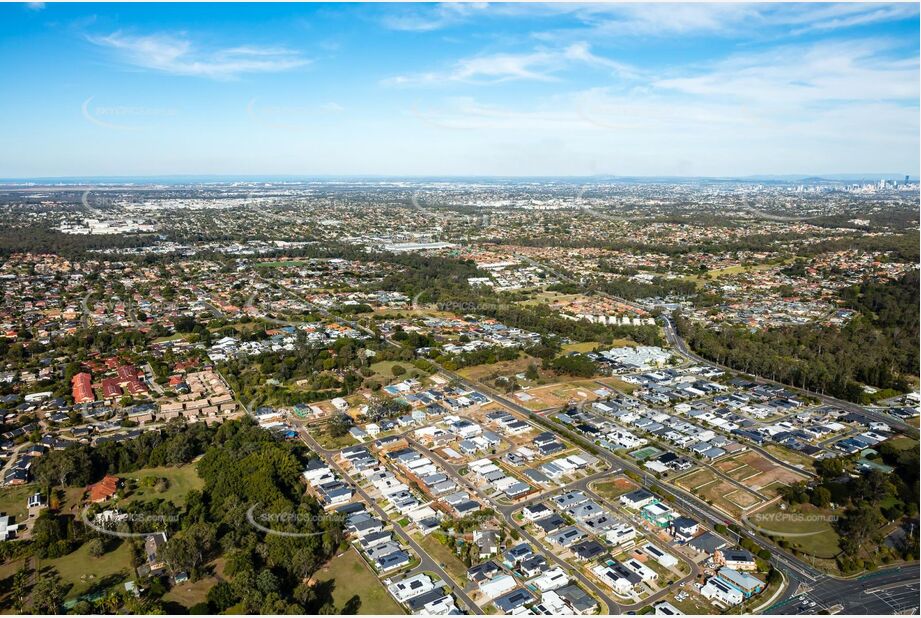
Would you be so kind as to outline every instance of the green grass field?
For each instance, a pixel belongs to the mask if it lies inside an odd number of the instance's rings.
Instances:
[[[354,547],[334,558],[315,575],[317,582],[335,582],[332,594],[337,609],[341,611],[342,607],[356,594],[361,598],[361,604],[357,614],[401,615],[405,613],[357,553]]]
[[[56,569],[64,583],[72,585],[66,597],[70,600],[87,593],[109,588],[135,577],[131,563],[130,547],[128,543],[122,542],[117,548],[97,558],[90,557],[86,543],[71,554],[56,559],[40,561],[40,569],[51,567]]]
[[[762,532],[770,533],[772,536],[786,540],[790,546],[810,555],[820,558],[832,558],[840,552],[838,542],[840,537],[833,527],[834,519],[838,514],[825,509],[820,509],[809,504],[799,505],[782,511],[777,503],[766,510],[751,515],[749,521],[760,528]],[[786,535],[812,533],[802,536],[788,536]]]
[[[897,436],[885,442],[892,447],[899,450],[917,450],[919,441],[906,436]]]
[[[339,449],[358,444],[358,442],[349,434],[334,438],[329,433],[325,428],[320,428],[310,433],[322,447],[329,449]]]
[[[262,268],[298,267],[308,266],[309,262],[301,260],[282,260],[278,261],[259,262],[256,266]]]
[[[574,352],[581,353],[585,353],[593,351],[597,347],[604,349],[606,346],[598,342],[592,341],[587,342],[583,342],[566,344],[561,347],[561,353],[564,355]]]
[[[426,376],[426,373],[416,368],[410,363],[395,361],[379,361],[370,365],[370,369],[376,374],[386,379],[387,383],[391,381],[400,381],[412,377],[418,378]],[[392,368],[396,365],[402,366],[405,370],[405,373],[398,377],[393,377]]]
[[[126,479],[135,479],[138,483],[138,488],[125,501],[126,503],[136,501],[147,501],[161,499],[171,502],[178,506],[184,505],[187,493],[192,490],[200,490],[203,486],[203,482],[199,477],[194,463],[178,467],[163,467],[147,468],[136,472],[120,475]],[[152,487],[144,487],[142,481],[146,478],[166,478],[170,485],[164,492],[158,492]]]
[[[814,460],[810,457],[779,445],[771,444],[767,444],[762,448],[777,457],[794,465],[799,465],[808,471],[813,469]]]
[[[599,378],[597,381],[609,387],[625,393],[630,394],[637,390],[638,386],[624,381],[616,377],[607,377]]]
[[[12,613],[12,599],[9,597],[12,591],[13,578],[15,574],[25,563],[25,559],[19,559],[0,564],[0,614]]]
[[[23,523],[26,519],[28,514],[27,501],[29,497],[37,491],[37,487],[34,483],[27,485],[13,486],[0,488],[0,512],[14,517],[17,523]]]
[[[181,333],[176,333],[174,334],[154,339],[153,343],[155,344],[173,341],[176,341],[185,339],[185,335]]]

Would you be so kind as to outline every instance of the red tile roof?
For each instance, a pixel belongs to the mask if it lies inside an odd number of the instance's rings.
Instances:
[[[115,476],[107,474],[103,479],[96,483],[87,486],[86,490],[89,495],[88,500],[92,502],[101,502],[109,499],[117,492],[120,482],[119,478]]]
[[[107,398],[120,397],[123,393],[122,387],[121,389],[116,378],[107,378],[102,381],[103,398]]]
[[[85,372],[81,372],[73,376],[72,381],[72,393],[74,401],[77,404],[92,402],[95,398],[91,384],[91,375]]]

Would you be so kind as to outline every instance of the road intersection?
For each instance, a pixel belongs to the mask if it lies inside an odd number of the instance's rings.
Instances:
[[[869,606],[882,609],[888,598],[865,592],[882,581],[894,586],[888,590],[916,590],[919,579],[919,564],[897,566],[875,572],[874,576],[883,578],[866,584],[859,578],[838,578],[817,569],[773,542],[746,528],[743,522],[730,522],[727,515],[713,508],[689,492],[672,485],[667,486],[631,461],[627,461],[604,449],[599,449],[588,440],[551,419],[546,409],[540,414],[512,401],[483,383],[474,383],[455,372],[439,367],[439,372],[465,387],[483,392],[498,403],[524,416],[536,424],[548,427],[565,436],[572,442],[597,453],[609,466],[609,470],[628,470],[642,480],[643,484],[663,494],[676,505],[712,528],[718,525],[735,524],[724,536],[734,545],[744,537],[771,551],[771,563],[785,575],[786,588],[779,601],[764,611],[769,614],[773,608],[788,606],[802,589],[807,588],[820,597],[826,605],[836,599],[844,613],[861,613],[858,608]],[[888,415],[827,396],[809,393],[823,402],[885,422],[912,435],[918,435],[916,429]],[[666,340],[677,353],[692,362],[732,370],[702,358],[690,351],[669,317],[662,315]],[[611,613],[632,607],[619,604],[577,569],[553,555],[558,564],[562,562],[572,573],[579,573],[578,579],[609,607]],[[360,331],[377,336],[373,331],[353,320],[346,319],[312,303],[294,291],[281,286],[284,291],[325,315],[343,322]],[[499,506],[498,510],[506,521],[538,547],[539,543],[514,522],[508,507]],[[419,554],[420,558],[439,566],[401,529],[402,535]],[[463,601],[472,608],[477,606],[463,591],[463,585],[453,587]],[[321,447],[303,430],[301,436],[313,448]],[[434,570],[445,581],[454,582],[440,567]],[[894,604],[902,603],[903,596],[890,592]],[[588,489],[588,482],[584,479],[575,483],[575,487]],[[763,378],[755,378],[758,383],[780,384]],[[528,500],[515,505],[512,511],[525,506]],[[387,344],[399,347],[397,342],[384,338]],[[620,298],[615,299],[628,305],[637,305]],[[317,453],[332,453],[322,448]],[[445,470],[453,470],[452,466],[445,466]]]

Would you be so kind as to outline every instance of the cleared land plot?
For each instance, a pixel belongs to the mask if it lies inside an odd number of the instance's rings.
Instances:
[[[594,483],[591,488],[600,496],[605,499],[612,501],[617,500],[620,496],[638,488],[638,485],[631,480],[623,476],[620,476]]]
[[[607,386],[628,394],[633,393],[638,387],[638,386],[624,381],[619,378],[611,376],[613,377],[606,377],[598,378],[597,381]]]
[[[680,477],[674,478],[674,483],[683,488],[692,492],[712,483],[716,481],[718,477],[712,471],[702,467],[698,468]]]
[[[772,462],[757,452],[747,451],[722,460],[713,465],[731,478],[765,494],[776,495],[781,487],[805,480],[806,476],[790,470]]]
[[[534,410],[544,409],[550,407],[560,407],[572,401],[576,402],[593,401],[599,397],[592,391],[598,390],[600,386],[592,380],[576,380],[569,382],[560,382],[527,390],[527,394],[530,398],[523,401],[523,405]]]
[[[735,518],[740,518],[743,512],[763,502],[759,497],[724,480],[720,480],[707,486],[700,491],[700,495],[705,499],[712,502],[714,506],[723,510]]]
[[[917,450],[919,445],[919,441],[906,436],[897,436],[885,442],[887,444],[896,449],[901,450]]]
[[[582,353],[590,352],[599,347],[605,348],[604,344],[594,341],[590,341],[588,342],[583,342],[566,344],[561,347],[561,352],[565,355],[573,352]]]
[[[813,470],[813,464],[815,460],[808,456],[803,454],[775,444],[768,444],[763,446],[764,450],[784,461],[801,468],[809,470]]]
[[[174,602],[188,608],[207,600],[208,591],[220,581],[216,577],[210,576],[201,579],[195,582],[189,581],[176,585],[168,592],[163,597],[164,600]]]
[[[495,379],[500,376],[510,376],[525,372],[529,365],[533,363],[536,367],[540,368],[541,364],[541,360],[530,356],[524,355],[519,358],[508,361],[502,361],[492,364],[475,365],[458,370],[457,373],[470,380],[478,381]]]
[[[587,296],[580,294],[570,294],[554,291],[543,291],[532,295],[530,299],[517,303],[526,306],[532,305],[547,304],[554,302],[560,302],[571,303],[577,301],[585,302],[590,300]]]
[[[334,582],[332,594],[337,609],[341,609],[355,594],[362,600],[357,614],[372,614],[397,615],[405,613],[353,548],[352,548],[330,560],[315,576],[316,582]]]
[[[742,513],[762,503],[763,500],[753,493],[738,487],[727,481],[720,478],[711,470],[704,468],[700,468],[674,480],[675,484],[699,496],[725,512],[735,518],[741,517]]]
[[[418,541],[421,547],[437,562],[444,565],[444,569],[457,581],[466,581],[466,572],[467,568],[464,564],[453,552],[450,547],[441,542],[441,540],[435,537],[436,532],[425,536],[422,540]]]
[[[738,489],[725,495],[725,498],[732,503],[744,509],[748,509],[763,501],[753,494],[744,490]]]
[[[344,448],[358,444],[358,441],[349,434],[342,435],[334,438],[325,427],[313,431],[310,431],[311,436],[324,448],[336,450]]]
[[[281,260],[277,261],[273,261],[261,262],[256,264],[257,267],[268,268],[302,267],[309,266],[310,262],[299,260]]]
[[[688,584],[683,588],[678,589],[682,592],[675,592],[664,599],[686,614],[689,615],[701,615],[716,614],[721,613],[719,609],[712,605],[700,595],[691,592],[693,588],[692,584]],[[675,598],[684,591],[680,602]]]

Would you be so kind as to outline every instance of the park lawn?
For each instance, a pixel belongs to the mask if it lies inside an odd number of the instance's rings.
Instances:
[[[127,503],[141,501],[149,501],[159,499],[171,502],[177,506],[183,506],[187,495],[190,490],[199,490],[203,487],[204,483],[198,475],[194,463],[181,466],[170,466],[146,468],[136,472],[123,474],[122,478],[138,480],[138,488],[123,501]],[[141,487],[141,480],[149,477],[166,478],[169,483],[168,489],[162,493],[157,491],[152,487]]]
[[[14,517],[16,523],[24,523],[28,516],[28,509],[27,504],[28,498],[38,490],[37,484],[27,484],[29,485],[9,486],[0,488],[0,513]]]
[[[67,594],[67,599],[72,599],[100,588],[106,589],[134,578],[134,571],[132,566],[130,544],[123,541],[117,548],[97,558],[90,557],[87,542],[75,551],[63,557],[40,562],[40,569],[51,567],[57,570],[64,584],[73,584]]]
[[[338,611],[356,594],[361,598],[361,605],[357,614],[401,615],[405,613],[353,548],[349,548],[347,551],[333,558],[313,578],[319,583],[333,580],[335,584],[332,594],[335,605]]]
[[[810,555],[820,558],[832,558],[840,552],[838,543],[840,538],[833,525],[833,518],[839,516],[840,513],[806,504],[798,505],[781,510],[779,502],[766,509],[751,515],[749,521],[760,528],[762,533],[768,533],[789,543],[791,547]],[[786,536],[785,534],[811,533],[807,536]],[[802,514],[802,520],[797,520],[796,516]],[[771,517],[777,518],[772,522]]]

